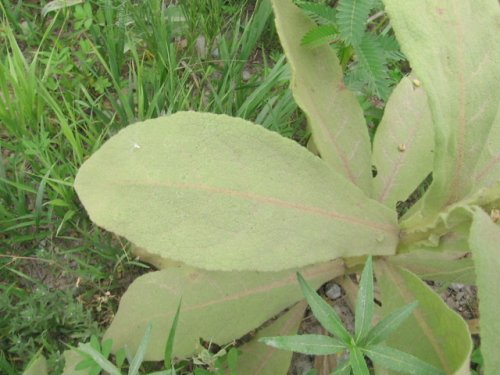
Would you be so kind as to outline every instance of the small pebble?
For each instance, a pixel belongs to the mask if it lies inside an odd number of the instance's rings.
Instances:
[[[328,283],[325,289],[325,293],[329,299],[330,298],[331,300],[335,300],[341,297],[342,296],[342,292],[340,287],[338,284],[334,283]]]

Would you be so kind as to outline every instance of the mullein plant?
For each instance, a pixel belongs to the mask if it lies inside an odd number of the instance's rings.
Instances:
[[[295,101],[306,115],[315,154],[292,141],[242,119],[206,113],[183,112],[131,125],[112,137],[80,167],[74,186],[91,219],[102,227],[128,239],[135,245],[133,252],[158,268],[132,282],[105,337],[113,339],[113,352],[125,345],[136,351],[146,327],[152,322],[151,343],[143,359],[162,360],[164,353],[163,334],[172,323],[180,295],[183,303],[174,354],[182,359],[197,352],[200,338],[223,345],[246,334],[304,297],[294,279],[297,272],[315,289],[330,279],[357,272],[367,256],[373,256],[381,304],[379,318],[384,322],[413,301],[419,302],[408,317],[384,342],[366,346],[369,333],[379,339],[380,325],[371,330],[365,307],[357,306],[355,336],[337,336],[339,351],[350,341],[350,367],[355,371],[363,371],[364,355],[393,371],[393,347],[448,374],[469,374],[472,343],[469,325],[422,280],[476,284],[479,292],[481,349],[486,373],[500,367],[500,324],[497,318],[500,304],[495,287],[500,283],[500,226],[500,127],[498,101],[500,86],[498,31],[499,6],[495,0],[407,0],[383,0],[397,38],[412,67],[412,76],[403,78],[390,95],[372,144],[363,113],[355,95],[346,87],[340,61],[329,45],[306,47],[300,41],[316,24],[289,0],[272,0],[278,33],[289,64]],[[238,374],[286,374],[291,358],[250,344],[242,349]],[[302,315],[294,309],[279,325],[271,336],[291,335]],[[432,180],[417,197],[413,193],[431,174]],[[410,209],[398,216],[398,202],[406,202]]]

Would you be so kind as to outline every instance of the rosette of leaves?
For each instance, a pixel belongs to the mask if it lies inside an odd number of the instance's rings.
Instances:
[[[339,0],[334,8],[326,4],[301,1],[296,3],[316,24],[302,36],[300,43],[311,48],[325,44],[331,45],[335,50],[345,74],[345,82],[352,91],[363,93],[367,96],[375,96],[386,102],[392,90],[391,87],[397,83],[399,77],[391,75],[389,67],[396,65],[405,58],[401,52],[397,40],[390,34],[391,29],[384,12],[382,2],[373,0]],[[374,13],[375,24],[369,23],[369,15]]]
[[[135,279],[122,298],[118,312],[106,334],[118,348],[126,344],[134,351],[148,323],[152,322],[151,343],[144,359],[161,360],[165,333],[173,319],[179,297],[184,296],[173,355],[184,358],[199,350],[199,337],[222,345],[244,335],[302,298],[294,276],[297,270],[314,289],[330,279],[358,271],[365,255],[374,256],[381,303],[380,320],[414,300],[419,303],[408,319],[385,341],[387,345],[407,353],[450,374],[468,374],[472,347],[468,325],[422,279],[477,284],[481,319],[481,348],[486,372],[499,368],[500,324],[495,317],[500,308],[496,287],[500,282],[498,245],[500,241],[500,121],[498,106],[499,91],[498,4],[493,0],[430,0],[384,0],[395,33],[418,78],[404,78],[393,91],[371,146],[363,113],[354,95],[345,87],[338,58],[329,46],[307,48],[299,41],[315,24],[289,0],[273,0],[277,29],[291,68],[293,97],[305,113],[319,157],[294,142],[244,120],[214,114],[186,112],[130,125],[113,137],[81,166],[75,182],[76,190],[91,219],[104,228],[130,240],[160,269]],[[242,347],[241,363],[249,363],[237,373],[286,374],[290,358],[252,345],[248,362]],[[300,320],[300,311],[277,321],[272,336],[291,334]],[[432,183],[421,196],[411,194],[432,173]],[[396,204],[407,201],[413,204],[403,216],[397,217]]]

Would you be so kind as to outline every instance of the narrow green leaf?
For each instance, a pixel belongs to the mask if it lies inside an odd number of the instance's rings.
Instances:
[[[148,347],[150,339],[152,327],[151,322],[147,326],[141,341],[133,358],[130,364],[130,367],[128,373],[130,375],[138,375],[139,371],[141,365],[144,360],[144,357]],[[174,321],[175,323],[175,318]]]
[[[357,296],[355,310],[355,334],[356,342],[363,340],[370,330],[373,316],[374,306],[374,295],[373,274],[372,257],[367,258],[361,277],[359,290]]]
[[[265,344],[279,349],[292,351],[309,355],[325,355],[334,354],[346,350],[346,346],[339,340],[328,336],[309,334],[304,335],[267,337],[263,337],[259,339],[259,342],[265,343]]]
[[[165,368],[172,366],[174,342],[180,313],[180,310],[182,302],[182,297],[178,305],[176,313],[174,317],[172,325],[170,329],[165,348],[164,357],[164,364]]]
[[[382,318],[388,316],[394,311],[414,301],[418,301],[419,305],[413,312],[386,341],[388,345],[410,354],[432,365],[443,369],[445,373],[452,374],[469,364],[469,358],[472,347],[470,335],[466,322],[455,312],[446,305],[439,295],[438,295],[416,276],[409,271],[395,267],[387,262],[381,260],[376,263],[376,274],[381,293],[382,310]]]
[[[75,181],[75,187],[92,220],[102,227],[125,237],[136,245],[156,254],[202,268],[216,270],[255,270],[266,271],[288,269],[329,260],[337,257],[372,254],[393,254],[398,238],[395,213],[377,202],[366,197],[362,192],[329,168],[327,164],[293,141],[241,119],[205,113],[180,112],[173,115],[130,125],[106,142],[80,169]],[[312,247],[315,251],[303,251]]]
[[[372,346],[380,343],[386,340],[389,336],[392,333],[406,320],[417,306],[419,302],[415,301],[391,313],[378,322],[368,334],[365,340],[362,341],[362,345],[365,347]]]
[[[100,353],[89,344],[79,344],[78,350],[90,356],[101,368],[103,370],[107,372],[111,375],[121,375],[121,373],[118,368],[117,368],[108,360]]]
[[[399,372],[417,375],[445,375],[445,372],[423,361],[416,357],[404,352],[388,347],[381,345],[373,346],[363,350],[364,354],[368,356],[376,365]]]
[[[256,374],[263,375],[267,375],[286,374],[289,368],[293,353],[288,351],[277,350],[272,347],[264,345],[258,341],[261,337],[276,336],[282,336],[296,334],[302,320],[307,304],[303,300],[269,325],[258,332],[255,338],[238,348],[241,352],[238,358],[236,369],[237,375],[252,375]]]
[[[304,279],[298,272],[297,276],[300,286],[307,301],[313,313],[313,314],[325,329],[345,343],[350,343],[351,339],[351,336],[342,323],[334,309],[324,300],[319,296],[316,292]]]
[[[348,360],[346,360],[340,363],[339,363],[337,367],[330,375],[351,375],[351,368],[350,361]]]
[[[411,0],[407,1],[393,0],[383,0],[402,50],[409,59],[413,69],[421,81],[428,96],[433,119],[435,138],[435,155],[433,171],[433,182],[425,198],[425,216],[434,216],[443,208],[462,199],[470,193],[475,182],[473,178],[481,154],[498,111],[498,97],[500,97],[500,71],[497,66],[500,56],[498,45],[499,23],[499,9],[497,0],[476,1],[472,0],[443,0],[438,2],[429,0]]]
[[[113,339],[114,351],[127,344],[132,352],[136,351],[148,323],[152,323],[151,341],[144,360],[164,360],[166,342],[165,337],[172,326],[180,297],[183,296],[173,352],[174,357],[183,358],[193,354],[199,347],[199,338],[222,345],[240,337],[259,326],[289,306],[303,298],[301,290],[297,283],[294,270],[278,272],[232,272],[206,271],[184,266],[180,266],[146,274],[136,279],[123,296],[116,316],[104,337]],[[340,260],[299,269],[308,281],[315,288],[344,272],[344,267]]]
[[[272,0],[276,21],[276,25],[281,42],[292,71],[292,81],[291,85],[295,100],[299,106],[305,113],[312,132],[312,136],[321,156],[334,170],[359,187],[368,195],[371,191],[371,147],[363,112],[354,95],[346,89],[343,80],[343,74],[337,57],[330,47],[325,45],[313,49],[302,46],[300,42],[302,38],[315,24],[301,10],[294,6],[291,0]]]
[[[38,353],[37,353],[34,359],[31,360],[26,369],[23,373],[23,375],[48,375],[47,363],[46,358],[42,355]]]
[[[500,367],[500,358],[499,354],[500,342],[500,323],[498,316],[500,309],[500,301],[498,289],[500,285],[500,250],[499,246],[500,242],[500,227],[494,223],[488,215],[478,207],[474,212],[474,216],[470,234],[470,244],[476,268],[480,316],[481,351],[484,361],[485,374],[497,372]]]
[[[42,17],[46,17],[48,13],[61,10],[84,2],[84,0],[54,0],[50,1],[44,5],[41,11]]]
[[[356,375],[369,375],[370,373],[367,365],[362,350],[357,347],[353,347],[350,349],[349,358],[349,362],[352,368],[353,374]]]
[[[341,35],[345,42],[354,46],[356,46],[360,44],[365,32],[367,19],[370,11],[373,5],[373,0],[339,0],[337,7],[337,21]]]
[[[432,170],[434,141],[433,136],[432,119],[425,92],[423,88],[415,86],[412,82],[411,78],[405,77],[395,88],[386,105],[383,117],[374,136],[372,162],[377,171],[373,186],[373,197],[379,201],[394,209],[398,201],[405,201],[416,188]]]

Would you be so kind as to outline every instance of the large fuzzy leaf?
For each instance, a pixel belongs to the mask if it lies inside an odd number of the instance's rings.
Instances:
[[[497,114],[484,148],[473,178],[477,188],[485,187],[489,187],[500,180],[500,105],[497,110]]]
[[[113,339],[114,350],[127,345],[134,353],[150,321],[152,328],[150,343],[145,358],[149,360],[162,360],[167,334],[172,323],[180,298],[183,298],[173,350],[173,356],[186,357],[200,349],[198,342],[200,337],[208,341],[223,344],[240,337],[263,323],[287,307],[303,298],[301,291],[295,277],[296,270],[284,271],[275,273],[206,271],[182,266],[146,274],[135,280],[123,296],[116,316],[104,337]],[[343,273],[344,268],[340,260],[302,269],[303,274],[316,288],[326,281]]]
[[[395,224],[395,214],[379,203],[366,197],[363,192],[335,173],[321,160],[294,142],[247,121],[222,115],[183,112],[170,116],[131,125],[113,137],[81,167],[75,181],[75,187],[92,220],[101,226],[122,236],[151,253],[206,269],[231,270],[277,270],[303,266],[344,256],[364,254],[394,254],[398,230]]]
[[[358,186],[369,196],[371,189],[371,184],[370,143],[367,129],[362,110],[353,94],[347,90],[343,82],[343,74],[337,57],[330,47],[325,45],[314,48],[309,48],[301,45],[302,37],[316,25],[302,11],[292,4],[292,0],[272,0],[276,19],[276,25],[282,45],[292,70],[292,89],[296,102],[305,113],[312,132],[312,136],[322,158],[336,171]]]
[[[381,291],[382,307],[382,317],[386,316],[405,305],[414,301],[418,301],[419,305],[408,319],[391,335],[387,341],[388,346],[393,347],[413,355],[443,370],[448,374],[454,374],[458,371],[469,366],[469,360],[472,344],[467,325],[463,319],[446,305],[441,298],[416,276],[408,271],[391,265],[383,260],[376,263],[377,277]]]
[[[443,252],[414,250],[408,253],[401,254],[388,258],[389,262],[405,268],[414,273],[424,280],[429,280],[450,283],[456,283],[474,285],[476,282],[476,278],[473,261],[466,253],[454,252]]]
[[[425,0],[384,0],[388,12],[397,37],[405,54],[409,59],[416,74],[422,81],[430,102],[435,132],[435,158],[433,172],[434,180],[425,198],[424,212],[426,216],[433,216],[444,207],[460,200],[470,193],[474,184],[473,176],[479,158],[484,147],[497,112],[500,94],[500,70],[497,65],[500,58],[499,22],[500,8],[496,0],[445,0],[441,1]]]
[[[26,369],[23,373],[23,375],[48,375],[47,362],[46,358],[42,355],[38,353],[34,359],[29,363],[27,368]]]
[[[238,359],[238,375],[287,375],[293,353],[290,351],[279,350],[257,341],[260,337],[279,336],[284,336],[296,333],[302,320],[307,304],[304,302],[300,302],[286,313],[277,319],[268,326],[259,331],[256,336],[248,343],[243,345],[238,349],[242,352]]]
[[[479,298],[481,345],[481,350],[484,360],[484,368],[485,374],[492,374],[500,369],[500,358],[499,354],[500,342],[500,323],[498,316],[500,309],[500,299],[498,289],[500,285],[500,226],[494,224],[490,217],[483,211],[478,208],[475,212],[470,234],[470,244],[477,273],[477,282]]]
[[[373,147],[373,163],[378,171],[374,180],[373,191],[373,197],[394,210],[398,201],[405,201],[408,197],[432,170],[433,152],[433,135],[432,120],[425,93],[422,88],[414,86],[410,78],[405,77],[395,88],[386,106],[384,115],[375,135]]]

